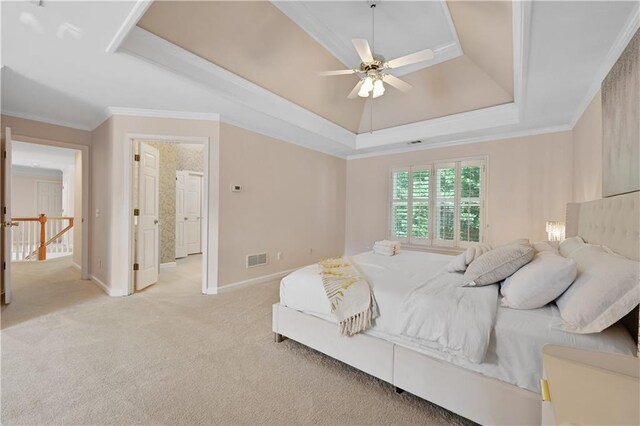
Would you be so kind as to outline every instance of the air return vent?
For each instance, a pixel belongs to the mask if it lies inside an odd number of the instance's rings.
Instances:
[[[248,255],[247,258],[247,268],[250,268],[265,265],[269,262],[268,261],[267,253],[259,253],[257,254]]]
[[[422,140],[414,140],[416,141],[412,141],[408,142],[408,144],[413,145],[417,144],[421,144],[422,142]]]

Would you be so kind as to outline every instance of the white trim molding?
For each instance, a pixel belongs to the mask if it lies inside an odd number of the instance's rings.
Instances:
[[[291,125],[311,131],[348,148],[354,148],[354,133],[336,124],[225,69],[178,46],[163,39],[139,27],[133,27],[121,48],[125,51],[177,73],[188,77],[203,84],[216,92],[220,96],[250,109],[267,115],[273,119],[279,120]]]
[[[356,136],[356,149],[372,148],[447,135],[451,135],[519,123],[519,116],[518,107],[513,103],[502,105],[456,114],[430,120],[379,130],[372,133],[364,133]]]
[[[27,120],[36,121],[57,126],[65,127],[80,130],[91,132],[96,128],[94,127],[85,125],[80,123],[70,122],[54,119],[32,114],[30,114],[8,110],[3,108],[2,115],[10,116]]]
[[[112,297],[117,297],[126,296],[125,292],[121,289],[113,289],[111,288],[102,281],[93,275],[90,276],[90,281],[94,283],[95,284],[108,295]]]
[[[372,152],[350,155],[345,158],[348,160],[354,160],[364,158],[374,157],[418,151],[451,146],[462,145],[502,140],[505,139],[523,137],[563,132],[573,130],[569,125],[560,125],[556,126],[542,127],[522,130],[506,131],[499,133],[493,133],[488,135],[475,137],[467,137],[448,141],[424,144],[419,144]]]
[[[572,129],[575,126],[593,99],[596,94],[601,88],[601,84],[626,47],[633,36],[640,27],[640,3],[637,3],[627,22],[620,32],[614,43],[608,53],[605,60],[597,71],[589,88],[578,108],[573,115],[569,124]]]
[[[115,53],[131,30],[133,28],[146,12],[153,0],[137,0],[130,12],[121,25],[106,49],[106,53]]]
[[[246,280],[240,281],[222,286],[218,287],[216,293],[206,293],[209,294],[224,293],[235,290],[245,287],[264,283],[279,279],[280,279],[300,268],[294,268],[283,271],[270,274]]]
[[[106,108],[106,113],[107,117],[105,119],[115,115],[144,117],[161,118],[182,119],[189,120],[220,121],[220,114],[216,113],[194,112],[182,111],[159,110],[139,108],[113,107],[111,106]]]

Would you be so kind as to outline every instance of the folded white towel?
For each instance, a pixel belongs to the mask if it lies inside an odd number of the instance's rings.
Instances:
[[[388,241],[386,240],[382,242],[376,242],[373,247],[374,254],[379,254],[388,256],[392,256],[398,253],[400,249],[400,243],[396,241]],[[390,242],[392,244],[386,244]]]
[[[400,247],[400,243],[399,241],[381,240],[383,241],[379,241],[375,242],[374,246],[385,247]]]

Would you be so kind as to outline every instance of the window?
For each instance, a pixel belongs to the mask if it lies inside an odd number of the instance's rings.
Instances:
[[[483,159],[437,163],[429,165],[413,166],[393,169],[391,175],[391,192],[390,237],[411,244],[461,247],[473,242],[479,242],[483,240],[484,180],[485,168]]]

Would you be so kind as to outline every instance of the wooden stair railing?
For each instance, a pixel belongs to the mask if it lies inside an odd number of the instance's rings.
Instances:
[[[47,259],[47,246],[60,238],[74,226],[74,217],[48,217],[44,214],[40,214],[40,216],[36,218],[28,218],[24,217],[14,218],[12,220],[17,222],[24,221],[36,221],[40,223],[39,247],[26,256],[24,260],[28,260],[37,254],[39,261]],[[57,233],[57,234],[47,240],[46,237],[46,224],[48,219],[55,220],[68,220],[68,225]]]

